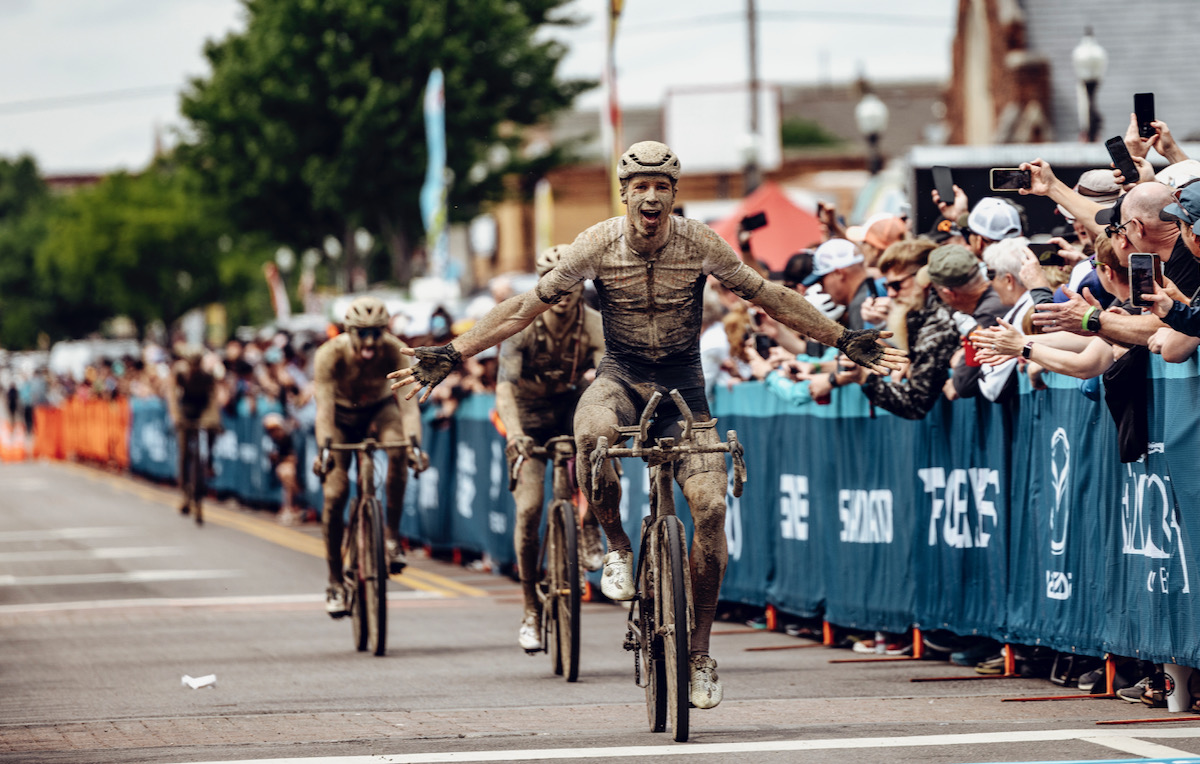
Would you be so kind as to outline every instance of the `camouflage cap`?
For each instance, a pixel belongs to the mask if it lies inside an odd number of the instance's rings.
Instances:
[[[928,274],[931,282],[936,285],[949,288],[959,287],[971,281],[980,271],[980,262],[970,250],[961,245],[950,244],[938,247],[930,252],[928,263]]]

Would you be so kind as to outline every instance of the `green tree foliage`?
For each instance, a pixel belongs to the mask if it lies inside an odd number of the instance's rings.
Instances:
[[[54,303],[44,285],[33,277],[35,252],[46,233],[46,216],[52,200],[33,159],[26,156],[13,161],[0,159],[0,347],[15,349],[34,348],[39,332],[54,330]]]
[[[781,139],[783,147],[794,148],[799,148],[819,146],[832,146],[841,143],[841,139],[825,130],[821,125],[810,120],[800,119],[789,119],[784,121],[781,127]]]
[[[465,219],[483,202],[503,194],[502,172],[536,172],[560,159],[552,150],[531,159],[518,157],[515,126],[532,125],[563,108],[592,83],[556,80],[555,71],[566,50],[560,43],[537,36],[545,24],[572,23],[559,13],[566,0],[246,0],[247,29],[205,47],[212,76],[192,82],[181,109],[192,125],[184,152],[228,205],[240,226],[263,231],[301,250],[332,234],[349,242],[348,233],[360,225],[381,233],[397,264],[405,261],[412,243],[423,233],[418,199],[426,168],[423,93],[431,69],[441,67],[445,76],[448,165],[455,179],[449,194],[451,218]],[[509,147],[503,168],[487,160],[498,144]]]
[[[93,187],[59,199],[45,220],[46,234],[37,248],[35,262],[37,278],[54,295],[57,305],[53,337],[78,337],[97,330],[103,320],[116,315],[128,315],[140,328],[157,319],[169,325],[188,311],[212,302],[225,302],[236,317],[244,321],[253,310],[248,292],[266,293],[258,265],[271,255],[261,239],[239,236],[213,205],[197,192],[187,173],[161,162],[138,176],[122,173],[109,176]]]

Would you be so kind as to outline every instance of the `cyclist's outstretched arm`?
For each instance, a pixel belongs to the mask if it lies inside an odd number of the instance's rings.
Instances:
[[[328,439],[333,437],[335,432],[335,415],[336,385],[335,368],[336,354],[331,341],[318,348],[314,357],[314,372],[313,393],[316,403],[315,432],[317,443],[323,445]]]

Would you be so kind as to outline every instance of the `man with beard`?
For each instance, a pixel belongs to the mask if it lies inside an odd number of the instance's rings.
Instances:
[[[908,350],[910,364],[902,379],[871,377],[860,368],[839,374],[838,383],[859,382],[866,397],[875,405],[903,418],[916,420],[925,417],[941,395],[949,362],[959,345],[959,332],[951,311],[938,297],[931,285],[926,267],[930,252],[937,246],[931,241],[913,240],[892,244],[882,255],[878,264],[884,275],[889,301],[888,326],[893,331],[896,344]]]
[[[386,485],[387,517],[385,540],[391,573],[399,573],[406,563],[399,541],[399,529],[409,465],[419,472],[429,465],[427,457],[420,451],[420,415],[416,401],[401,401],[388,387],[385,375],[389,369],[407,367],[409,360],[401,351],[408,347],[386,329],[390,316],[384,303],[375,297],[359,297],[350,304],[343,321],[347,331],[322,344],[314,356],[314,391],[317,409],[315,427],[317,443],[322,446],[330,439],[336,444],[360,442],[370,435],[383,443],[408,440],[412,448],[389,449]],[[344,526],[343,514],[349,490],[348,470],[352,452],[336,451],[330,453],[331,470],[318,456],[313,470],[325,475],[323,521],[329,577],[325,606],[331,617],[340,618],[348,613],[343,581],[341,549]]]
[[[543,446],[552,437],[572,434],[576,405],[604,355],[604,341],[600,313],[584,304],[582,283],[522,331],[501,344],[495,404],[507,435],[506,454],[511,466],[520,455],[524,457],[513,494],[516,507],[514,541],[524,598],[524,614],[518,635],[519,645],[529,653],[541,650],[541,603],[536,588],[539,577],[539,530],[541,523],[547,457],[532,454],[533,446]],[[580,563],[588,570],[597,570],[602,566],[603,548],[596,516],[589,510],[582,525],[579,552]],[[537,256],[536,273],[542,277],[556,266],[566,246],[553,246]]]
[[[626,215],[601,222],[580,234],[556,267],[543,276],[534,289],[499,304],[469,331],[445,346],[405,351],[419,359],[414,367],[393,371],[394,389],[414,384],[408,398],[441,382],[459,362],[515,334],[586,279],[594,279],[603,318],[606,354],[594,380],[578,404],[574,421],[577,454],[591,454],[600,436],[617,443],[616,427],[635,424],[652,393],[677,389],[700,422],[710,419],[699,350],[703,289],[709,275],[789,328],[840,350],[856,362],[882,374],[902,365],[903,353],[887,345],[878,331],[853,331],[828,320],[796,292],[767,281],[740,260],[736,252],[711,229],[698,221],[672,216],[680,170],[679,158],[663,143],[648,141],[635,144],[617,162]],[[690,700],[697,708],[713,708],[724,695],[709,650],[710,633],[727,558],[724,521],[727,473],[721,454],[691,454],[677,462],[676,473],[695,524],[690,560],[695,624],[691,644]],[[619,513],[620,483],[610,462],[593,490],[589,469],[580,471],[582,486],[605,531],[610,550],[603,560],[602,593],[620,602],[635,597],[633,553]],[[651,425],[650,438],[680,435],[680,412],[669,398],[664,398]],[[700,430],[695,437],[704,444],[718,440],[715,430]]]

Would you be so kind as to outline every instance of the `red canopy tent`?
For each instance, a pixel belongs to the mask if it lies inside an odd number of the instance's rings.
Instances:
[[[737,238],[739,221],[744,217],[765,211],[767,224],[753,233],[750,239],[751,252],[755,258],[764,263],[773,271],[781,271],[793,254],[822,240],[821,225],[816,217],[793,204],[779,185],[767,181],[740,203],[734,213],[729,217],[711,224],[712,228],[738,251],[739,246]]]

